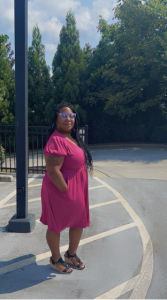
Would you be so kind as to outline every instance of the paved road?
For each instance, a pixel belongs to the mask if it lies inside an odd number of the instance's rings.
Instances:
[[[51,269],[48,264],[50,253],[45,242],[46,227],[39,223],[40,211],[40,192],[42,176],[29,178],[29,212],[36,214],[36,226],[33,232],[28,234],[7,233],[6,224],[15,212],[15,183],[0,183],[0,236],[1,240],[0,249],[1,256],[0,261],[0,298],[29,298],[42,299],[46,298],[83,299],[92,299],[96,298],[107,299],[167,299],[167,256],[166,252],[167,246],[167,220],[166,216],[167,208],[167,147],[151,147],[134,145],[136,146],[118,146],[91,150],[94,160],[94,177],[89,179],[91,226],[85,230],[78,250],[78,254],[86,264],[85,270],[81,272],[76,270],[69,276],[59,274]],[[61,246],[62,256],[67,248],[68,240],[68,230],[64,230],[61,236]]]

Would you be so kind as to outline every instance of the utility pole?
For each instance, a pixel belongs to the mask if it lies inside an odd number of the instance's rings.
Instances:
[[[16,162],[17,166],[16,177],[16,190],[17,204],[16,213],[9,222],[8,231],[15,232],[31,232],[35,225],[35,215],[29,215],[28,212],[28,0],[15,0],[14,4],[15,12],[15,78],[16,100],[16,107],[15,105],[16,112],[15,116],[16,134]]]

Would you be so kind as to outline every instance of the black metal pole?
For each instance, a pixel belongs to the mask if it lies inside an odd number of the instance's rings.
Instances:
[[[14,4],[15,8],[15,78],[16,100],[16,111],[15,115],[16,125],[16,159],[17,167],[16,176],[17,206],[17,210],[16,214],[9,222],[9,226],[8,230],[18,232],[30,232],[35,224],[35,215],[28,215],[28,0],[15,0]]]
[[[17,202],[17,218],[26,218],[28,214],[28,43],[28,0],[15,0],[15,66],[15,76],[16,98],[16,116],[15,114],[16,122],[16,150],[17,172],[16,178]]]

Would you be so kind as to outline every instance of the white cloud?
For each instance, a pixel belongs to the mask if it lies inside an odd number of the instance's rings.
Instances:
[[[0,30],[6,30],[6,32],[14,32],[14,0],[0,0]]]
[[[45,44],[45,48],[47,52],[50,52],[55,53],[57,49],[57,45],[55,44]]]
[[[68,10],[71,8],[75,15],[77,23],[77,29],[79,30],[80,36],[81,45],[83,46],[87,41],[93,46],[97,45],[100,35],[97,31],[97,27],[99,22],[99,15],[102,15],[103,18],[110,23],[114,21],[112,19],[114,15],[113,8],[117,4],[117,0],[49,0],[29,0],[28,4],[29,12],[28,10],[29,38],[29,43],[31,43],[32,31],[33,28],[37,23],[39,27],[42,34],[42,41],[46,48],[46,54],[50,55],[56,51],[56,47],[59,41],[59,35],[63,24],[65,24],[65,18]],[[4,33],[9,35],[13,42],[14,36],[13,37],[14,30],[14,0],[0,0],[0,33]]]
[[[114,21],[112,19],[114,15],[114,13],[113,9],[116,5],[118,0],[97,0],[92,2],[92,8],[88,7],[83,7],[83,6],[78,9],[76,13],[77,27],[80,31],[80,35],[90,38],[95,39],[99,39],[100,34],[97,32],[97,28],[99,21],[99,15],[102,15],[103,18],[110,23]],[[91,45],[91,40],[90,43]]]

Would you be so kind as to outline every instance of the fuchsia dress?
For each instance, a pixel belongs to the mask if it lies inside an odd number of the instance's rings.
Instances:
[[[49,139],[43,151],[45,155],[54,156],[64,156],[65,158],[61,170],[60,170],[68,186],[67,191],[63,192],[54,185],[47,171],[43,179],[41,194],[42,204],[42,214],[40,220],[43,224],[48,225],[48,229],[58,234],[64,229],[68,227],[80,228],[84,228],[90,225],[89,214],[88,184],[88,176],[85,161],[85,156],[83,150],[78,146],[73,143],[67,139],[60,133],[56,129]]]

